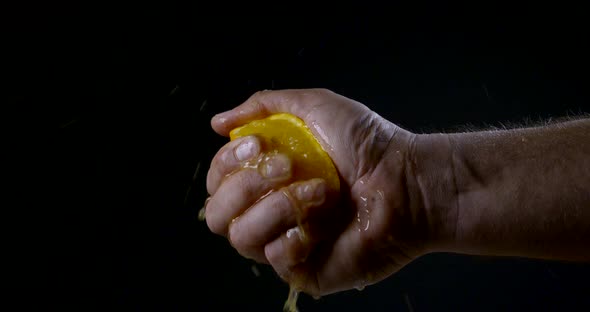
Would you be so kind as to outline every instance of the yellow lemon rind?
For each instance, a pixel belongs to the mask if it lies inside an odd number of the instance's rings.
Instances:
[[[303,120],[289,113],[277,113],[262,119],[252,121],[249,123],[234,129],[230,131],[230,140],[249,135],[256,135],[263,140],[263,145],[272,145],[281,144],[280,148],[284,150],[286,142],[276,142],[277,132],[279,136],[284,136],[282,132],[275,127],[283,125],[285,131],[295,131],[296,141],[300,138],[305,142],[300,142],[304,149],[296,155],[291,155],[303,166],[309,166],[310,168],[319,167],[319,173],[312,177],[325,178],[329,188],[338,191],[340,186],[339,177],[333,161],[307,126]],[[286,121],[289,124],[281,124]],[[309,153],[311,160],[307,158]],[[307,178],[313,178],[308,175]]]

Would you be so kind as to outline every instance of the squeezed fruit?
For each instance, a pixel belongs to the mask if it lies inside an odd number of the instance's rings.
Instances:
[[[230,133],[230,139],[233,140],[240,137],[251,135],[255,135],[261,140],[263,152],[276,152],[284,154],[291,158],[293,167],[292,175],[294,180],[301,181],[316,178],[324,178],[330,191],[339,191],[340,186],[338,174],[334,165],[330,157],[317,140],[313,134],[301,119],[291,114],[285,113],[279,113],[260,120],[251,121],[250,123],[234,129]]]

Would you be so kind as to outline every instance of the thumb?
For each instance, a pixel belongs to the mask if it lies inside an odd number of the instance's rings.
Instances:
[[[323,89],[290,89],[288,90],[279,90],[275,91],[267,90],[258,92],[253,95],[242,104],[228,111],[215,115],[211,121],[211,125],[214,131],[223,136],[229,136],[229,132],[233,129],[254,120],[263,118],[276,113],[290,113],[302,119],[309,124],[308,115],[325,100],[325,94],[333,92]]]

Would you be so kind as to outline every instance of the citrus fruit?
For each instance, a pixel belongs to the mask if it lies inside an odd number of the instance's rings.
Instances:
[[[256,135],[261,141],[263,153],[276,152],[286,155],[291,158],[293,167],[292,176],[294,180],[300,181],[315,178],[323,178],[330,190],[339,191],[340,185],[339,177],[336,169],[329,155],[322,147],[314,135],[302,120],[296,116],[288,113],[278,113],[259,120],[255,120],[234,129],[230,133],[230,140],[249,135]]]

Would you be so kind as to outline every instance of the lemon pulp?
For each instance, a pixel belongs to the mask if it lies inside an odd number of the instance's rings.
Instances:
[[[280,153],[290,157],[292,164],[292,177],[294,181],[302,181],[314,178],[323,178],[329,190],[338,192],[340,187],[339,175],[330,157],[303,121],[295,115],[284,113],[278,113],[263,119],[252,121],[245,125],[233,129],[230,133],[230,141],[244,136],[255,135],[261,140],[261,149],[263,153]],[[296,302],[298,297],[298,290],[291,283],[289,294],[284,306],[284,312],[297,312]]]

